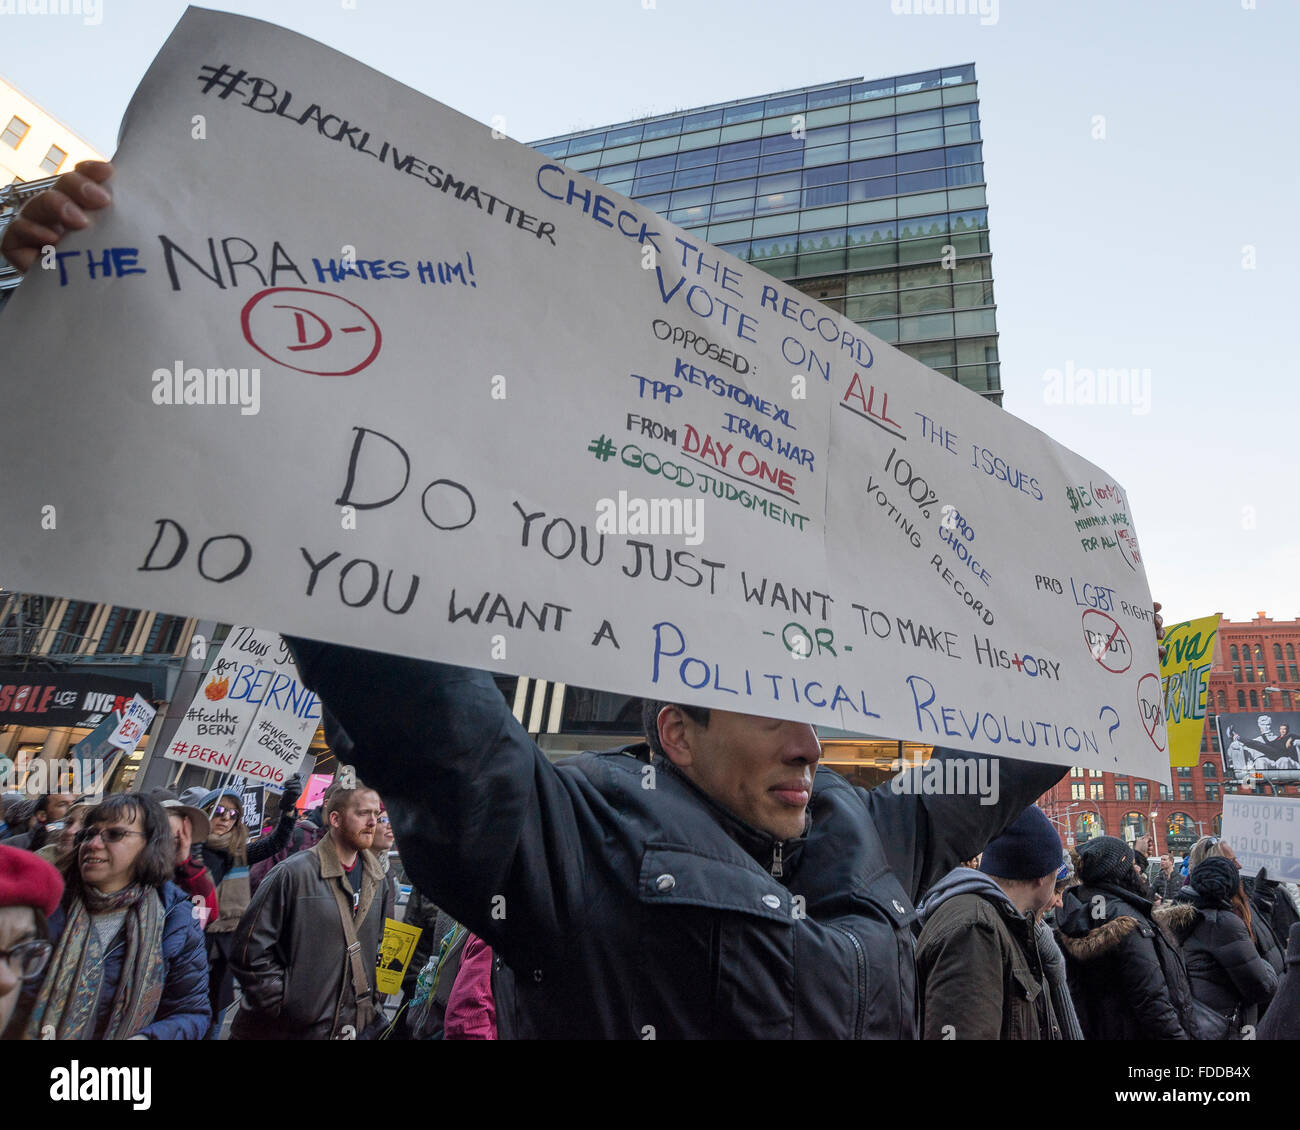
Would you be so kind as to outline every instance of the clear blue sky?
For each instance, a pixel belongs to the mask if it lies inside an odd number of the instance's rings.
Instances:
[[[997,21],[982,25],[980,14],[895,14],[905,0],[652,0],[480,0],[470,4],[392,0],[266,0],[210,6],[271,20],[331,45],[483,122],[504,114],[506,133],[525,140],[685,107],[859,75],[875,77],[974,60],[979,78],[1005,407],[1112,473],[1128,490],[1153,592],[1173,620],[1219,611],[1239,621],[1264,608],[1275,620],[1300,617],[1300,393],[1295,385],[1299,239],[1293,201],[1300,179],[1296,121],[1300,108],[1300,4],[1287,0],[1110,0],[983,0]],[[102,21],[89,27],[80,16],[0,15],[1,74],[103,151],[112,152],[120,119],[135,85],[186,5],[178,0],[102,0]],[[1066,367],[1150,370],[1150,408],[1046,403],[1045,372]],[[1254,247],[1255,270],[1242,269],[1244,245]],[[1096,115],[1104,116],[1105,139],[1094,139]]]

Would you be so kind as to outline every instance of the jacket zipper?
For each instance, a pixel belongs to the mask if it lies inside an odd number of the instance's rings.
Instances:
[[[770,874],[774,877],[779,878],[783,876],[783,841],[776,841],[773,848],[773,856],[770,870]]]
[[[859,1040],[863,1039],[863,1031],[865,1011],[865,955],[860,941],[850,929],[837,926],[832,927],[845,935],[853,945],[856,957],[858,978],[857,985],[857,1012],[854,1039]]]

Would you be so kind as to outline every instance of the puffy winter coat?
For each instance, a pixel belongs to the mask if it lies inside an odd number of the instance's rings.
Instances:
[[[1181,944],[1191,990],[1195,998],[1225,1017],[1236,1017],[1237,1026],[1254,1024],[1277,990],[1279,978],[1273,967],[1258,951],[1243,920],[1229,907],[1182,902],[1155,910],[1155,919],[1168,928]]]
[[[211,1022],[211,1012],[208,999],[208,965],[202,929],[190,897],[172,882],[167,882],[156,892],[165,909],[162,949],[166,970],[162,997],[152,1022],[136,1034],[158,1040],[202,1040]],[[109,1022],[126,952],[125,931],[120,931],[104,955],[103,980],[97,1004],[93,1039],[101,1039]],[[61,906],[49,920],[51,939],[57,944],[66,922],[66,912]]]
[[[981,805],[979,796],[897,794],[887,785],[867,793],[823,767],[815,774],[808,834],[785,842],[740,822],[664,761],[650,762],[646,744],[552,764],[516,721],[489,673],[301,640],[291,640],[302,678],[356,744],[345,756],[386,800],[409,877],[422,891],[490,945],[514,974],[509,1000],[496,991],[498,1031],[523,1038],[822,1037],[914,1038],[917,1030],[913,940],[908,926],[919,895],[961,860],[971,858],[1065,773],[1062,767],[1000,761],[998,805]]]
[[[1280,982],[1278,990],[1260,1024],[1257,1033],[1258,1039],[1281,1040],[1300,1040],[1300,922],[1291,928],[1287,953],[1287,970]]]
[[[1066,958],[1068,981],[1084,1037],[1090,1040],[1191,1039],[1191,996],[1186,970],[1176,944],[1153,920],[1151,902],[1130,891],[1107,884],[1086,884],[1065,890],[1062,907],[1057,912],[1058,927],[1057,940]]]

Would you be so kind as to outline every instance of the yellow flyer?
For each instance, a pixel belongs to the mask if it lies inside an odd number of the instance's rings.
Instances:
[[[399,991],[403,976],[409,964],[419,937],[422,932],[420,928],[403,923],[391,918],[386,918],[377,966],[376,985],[378,993],[389,994]]]

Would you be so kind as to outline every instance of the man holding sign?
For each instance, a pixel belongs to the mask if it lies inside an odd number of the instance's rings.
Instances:
[[[923,891],[960,861],[972,858],[1065,773],[1064,767],[936,750],[926,778],[952,760],[991,772],[948,776],[948,789],[922,788],[919,769],[905,788],[859,789],[818,764],[821,747],[811,724],[666,702],[646,704],[647,743],[553,765],[519,725],[486,672],[297,639],[291,641],[304,684],[317,692],[344,732],[332,735],[367,782],[389,798],[394,827],[413,881],[501,955],[508,969],[496,987],[502,1034],[523,1037],[915,1038],[917,1008],[911,922]],[[87,162],[26,205],[4,234],[3,254],[21,270],[108,200],[109,165]],[[992,778],[992,796],[950,783]]]

